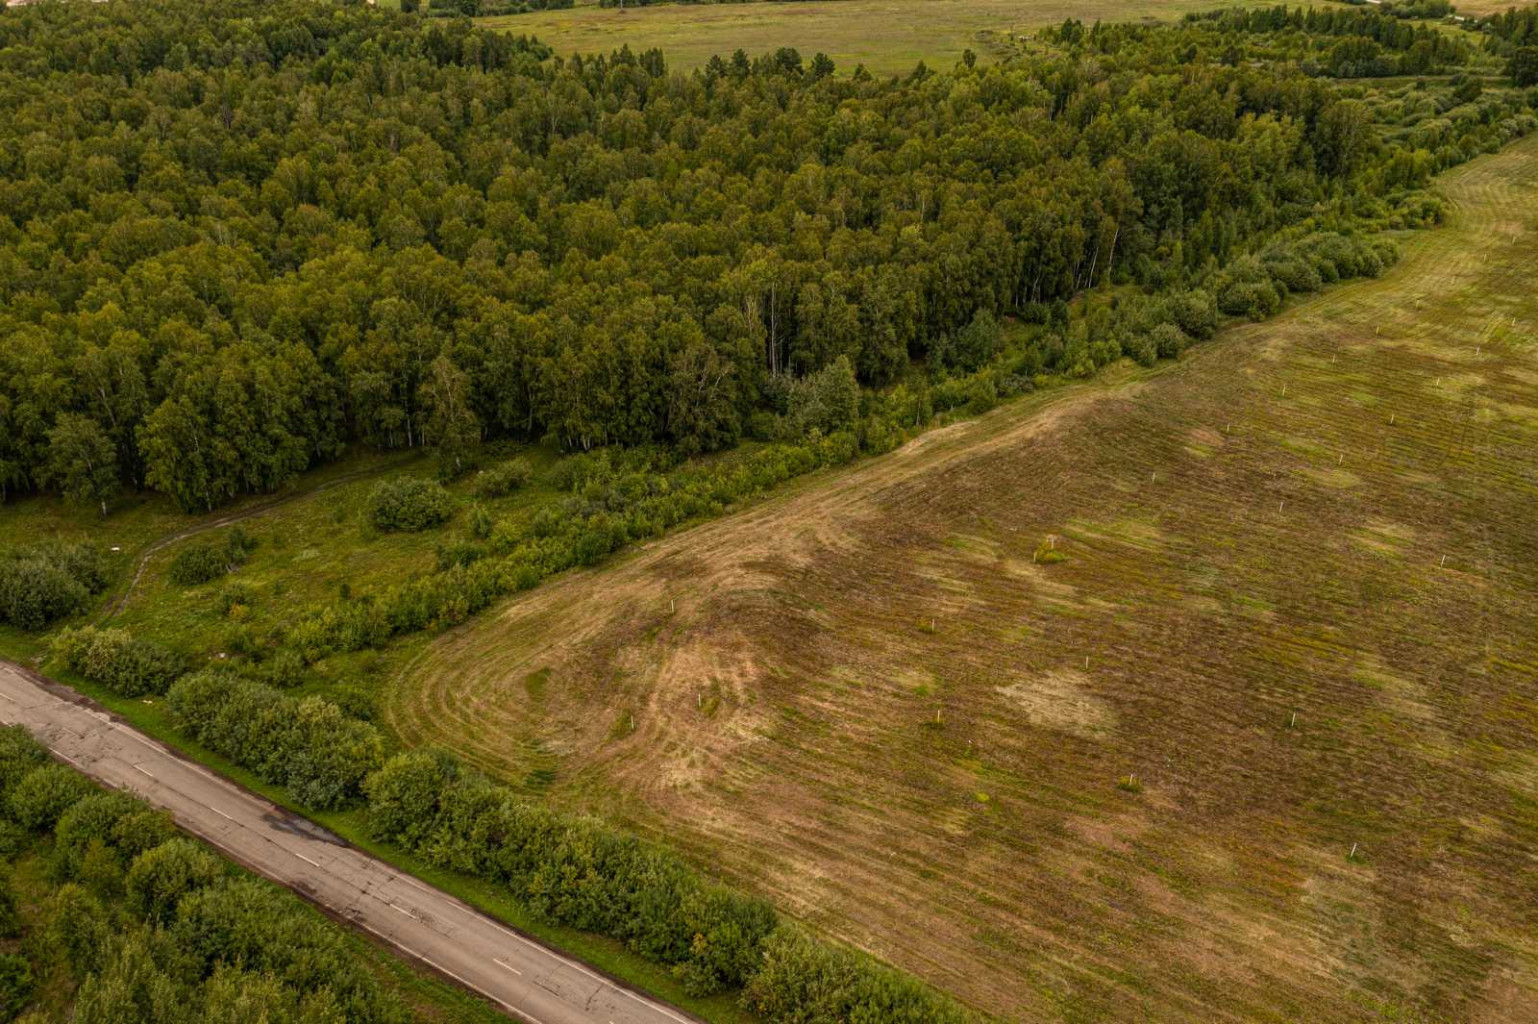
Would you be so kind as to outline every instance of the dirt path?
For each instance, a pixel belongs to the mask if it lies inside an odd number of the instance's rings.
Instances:
[[[142,550],[136,564],[134,572],[125,590],[109,603],[98,620],[98,625],[105,624],[118,615],[137,586],[151,558],[166,547],[205,533],[233,525],[265,514],[298,500],[309,498],[347,483],[380,475],[400,468],[415,460],[419,453],[414,453],[408,457],[363,470],[347,473],[306,489],[264,500],[237,511],[224,514],[154,541]]]
[[[666,838],[701,864],[984,1008],[1011,1018],[1198,1021],[1538,1019],[1538,906],[1532,902],[1538,802],[1538,428],[1538,138],[1443,178],[1455,209],[1449,226],[1407,238],[1404,260],[1381,280],[1343,285],[1296,303],[1274,322],[1234,327],[1172,369],[1064,390],[922,438],[896,454],[807,481],[742,512],[661,540],[610,567],[548,583],[436,641],[381,697],[381,713],[405,742],[448,746],[495,775]]]

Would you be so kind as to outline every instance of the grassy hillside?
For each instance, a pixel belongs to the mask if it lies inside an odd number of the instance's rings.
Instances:
[[[801,915],[990,1010],[1034,1020],[1519,1020],[1538,1015],[1538,863],[1538,516],[1538,333],[1538,142],[1529,140],[1440,180],[1455,210],[1450,226],[1404,239],[1405,260],[1380,281],[1342,286],[1297,304],[1273,322],[1231,330],[1177,366],[1046,393],[645,548],[612,568],[564,577],[433,643],[397,684],[385,713],[404,740],[448,745],[494,773],[659,834]]]
[[[906,74],[922,59],[937,68],[950,68],[969,47],[985,59],[995,39],[1077,18],[1085,22],[1175,18],[1188,12],[1257,5],[1251,0],[1093,0],[1089,3],[1049,0],[810,0],[784,3],[669,4],[621,9],[585,4],[573,8],[483,19],[485,25],[536,36],[561,54],[607,52],[627,44],[635,51],[661,47],[672,66],[685,69],[701,66],[713,55],[727,56],[740,47],[752,56],[787,46],[797,47],[808,59],[816,52],[826,52],[846,73],[861,63],[877,74]]]

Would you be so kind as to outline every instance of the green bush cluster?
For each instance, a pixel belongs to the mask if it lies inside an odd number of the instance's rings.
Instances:
[[[147,694],[163,695],[173,680],[187,670],[185,660],[180,654],[155,642],[134,638],[126,629],[85,626],[63,631],[55,642],[54,651],[72,671],[125,697],[138,697]]]
[[[368,513],[370,522],[381,531],[417,532],[447,521],[453,513],[453,501],[447,491],[437,482],[415,477],[396,477],[382,481],[373,488],[368,499]]]
[[[533,474],[532,467],[526,458],[517,457],[479,472],[474,479],[475,494],[482,498],[496,498],[505,496],[519,489],[528,483]]]
[[[310,1024],[405,1024],[410,1015],[351,951],[342,932],[278,887],[241,875],[202,845],[178,834],[167,815],[124,793],[105,792],[68,767],[46,764],[44,749],[20,728],[0,729],[0,821],[27,828],[40,853],[46,853],[50,886],[33,935],[4,910],[15,903],[0,877],[0,938],[22,934],[21,954],[0,955],[0,1022],[26,1008],[36,975],[28,950],[57,949],[77,988],[67,1018],[77,1024],[117,1024],[128,1021],[155,1021],[159,1024]],[[40,837],[52,830],[51,851]]]
[[[364,778],[384,762],[384,742],[375,727],[347,716],[334,704],[314,696],[295,698],[229,671],[207,670],[182,677],[168,690],[167,703],[176,725],[194,739],[269,782],[285,787],[296,800],[308,807],[325,810],[348,806],[360,799]]]
[[[1255,256],[1244,257],[1215,274],[1211,281],[1219,310],[1227,315],[1260,320],[1275,314],[1290,294],[1314,292],[1327,284],[1358,277],[1376,277],[1397,259],[1397,249],[1387,240],[1354,238],[1332,232],[1322,232],[1309,235],[1295,242],[1273,245]]]
[[[168,574],[174,582],[184,585],[196,585],[220,578],[245,562],[256,545],[254,540],[237,525],[230,533],[224,543],[206,544],[185,547],[179,551],[170,564]]]
[[[27,631],[36,631],[86,608],[91,597],[105,588],[107,580],[100,553],[94,546],[86,544],[69,545],[48,541],[0,553],[0,624],[8,624]]]
[[[522,800],[439,751],[414,751],[395,756],[367,780],[368,826],[374,836],[411,850],[437,866],[498,882],[543,919],[615,938],[645,958],[669,966],[693,995],[743,988],[743,1002],[773,1022],[823,1024],[852,1021],[963,1023],[970,1017],[949,1000],[854,951],[830,945],[779,922],[771,907],[703,879],[672,855],[589,819],[568,816]]]
[[[743,1004],[773,1024],[841,1024],[859,1022],[887,1024],[963,1024],[973,1018],[965,1010],[914,979],[883,966],[856,951],[826,943],[793,926],[782,924],[764,943],[760,967],[748,983],[743,994]]]

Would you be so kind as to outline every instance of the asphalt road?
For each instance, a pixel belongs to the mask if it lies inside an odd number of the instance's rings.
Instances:
[[[694,1018],[631,991],[583,965],[501,925],[448,894],[432,888],[349,845],[322,828],[189,761],[69,690],[11,662],[0,661],[0,723],[23,725],[58,756],[107,786],[130,791],[173,814],[178,824],[249,869],[291,889],[328,911],[497,1005],[515,1018],[541,1024],[693,1024]]]

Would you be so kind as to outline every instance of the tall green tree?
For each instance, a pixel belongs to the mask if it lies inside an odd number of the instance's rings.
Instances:
[[[116,448],[98,424],[90,417],[68,412],[60,414],[48,436],[48,459],[45,478],[56,485],[67,500],[77,504],[99,506],[102,517],[108,514],[108,500],[121,489]]]

